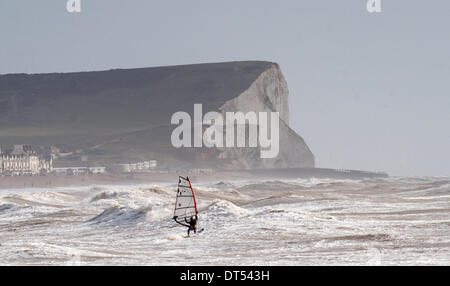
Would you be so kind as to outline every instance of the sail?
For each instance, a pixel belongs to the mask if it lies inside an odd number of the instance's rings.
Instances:
[[[180,176],[179,178],[178,187],[175,206],[174,215],[173,219],[178,223],[186,226],[190,226],[186,223],[185,218],[189,218],[192,216],[197,215],[198,212],[194,192],[188,177],[185,178]]]

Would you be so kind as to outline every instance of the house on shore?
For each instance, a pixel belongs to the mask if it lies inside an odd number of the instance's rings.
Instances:
[[[53,161],[51,156],[47,157],[40,155],[36,152],[35,152],[31,146],[23,145],[15,145],[13,149],[2,152],[0,147],[0,174],[17,176],[24,175],[31,175],[46,174],[52,171],[53,167]]]

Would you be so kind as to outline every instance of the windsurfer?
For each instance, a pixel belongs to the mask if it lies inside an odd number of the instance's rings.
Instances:
[[[188,177],[185,178],[179,175],[178,189],[176,198],[174,214],[173,218],[175,222],[188,228],[187,232],[187,236],[189,236],[192,230],[196,234],[203,231],[203,229],[198,230],[198,215],[197,204],[195,198],[194,191],[191,185],[190,181]]]
[[[189,227],[188,225],[187,235],[189,236],[191,230],[193,230],[195,234],[197,232],[198,220],[198,219],[197,215],[193,215],[195,216],[191,216],[189,222],[186,217],[185,219],[186,223],[188,223]]]

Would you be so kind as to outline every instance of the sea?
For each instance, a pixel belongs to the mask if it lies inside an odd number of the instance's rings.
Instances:
[[[187,237],[186,228],[175,223],[172,219],[177,189],[177,177],[173,184],[159,183],[128,185],[98,185],[79,187],[0,189],[0,265],[233,265],[237,266],[266,265],[270,266],[287,265],[450,265],[450,177],[392,177],[355,180],[317,179],[216,181],[212,182],[193,182],[199,213],[199,228],[204,228],[203,232]]]

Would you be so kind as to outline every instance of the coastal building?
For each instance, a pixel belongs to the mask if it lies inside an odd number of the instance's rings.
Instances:
[[[106,173],[106,167],[90,167],[88,168],[91,173],[94,174],[101,174]]]
[[[30,175],[45,174],[52,171],[53,162],[51,157],[45,157],[35,152],[31,146],[23,145],[15,145],[12,150],[6,150],[4,153],[0,148],[0,173],[4,175]]]
[[[66,167],[62,168],[53,168],[53,174],[64,175],[82,176],[86,175],[97,174],[102,174],[106,172],[106,167]]]
[[[153,170],[157,168],[157,161],[155,160],[149,160],[151,161],[146,161],[134,163],[117,164],[109,166],[108,167],[108,171],[112,172],[113,173],[128,173],[143,172],[147,172]]]

